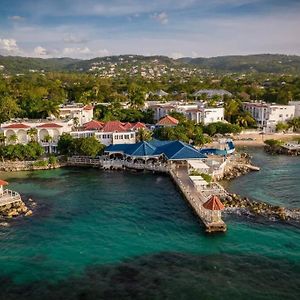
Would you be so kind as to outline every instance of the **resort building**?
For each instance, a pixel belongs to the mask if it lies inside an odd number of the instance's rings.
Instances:
[[[276,132],[276,124],[279,122],[285,122],[291,119],[295,116],[295,105],[283,105],[271,104],[263,102],[246,102],[242,105],[244,109],[249,112],[256,121],[260,128],[267,132]]]
[[[154,102],[156,103],[147,103],[146,107],[152,109],[154,112],[154,120],[158,121],[159,120],[172,112],[178,112],[183,114],[187,119],[195,121],[196,123],[200,123],[207,124],[215,122],[224,121],[224,107],[210,108],[206,108],[202,102],[189,103],[175,102],[164,103],[160,103]]]
[[[18,143],[22,144],[26,144],[32,140],[39,142],[45,149],[48,153],[56,152],[57,143],[61,134],[65,132],[69,134],[72,130],[73,124],[73,120],[66,121],[58,120],[54,121],[46,120],[25,120],[23,121],[19,121],[9,122],[1,124],[1,131],[5,137],[5,144],[14,144]]]
[[[111,157],[117,156],[118,157],[122,157],[126,159],[130,158],[131,160],[138,159],[146,160],[151,159],[165,158],[164,159],[169,161],[182,160],[201,160],[207,158],[206,156],[202,154],[196,149],[190,145],[180,141],[166,141],[152,140],[148,142],[142,142],[131,145],[126,144],[112,145],[108,146],[105,150],[105,153]]]
[[[191,109],[186,111],[185,114],[188,119],[191,120],[195,121],[197,123],[209,124],[211,123],[224,121],[224,109],[225,108],[222,107],[218,108],[205,108]]]
[[[120,144],[132,144],[136,143],[136,132],[141,128],[145,129],[146,125],[140,122],[134,123],[128,123],[130,122],[125,123],[118,121],[113,121],[103,122],[92,120],[92,121],[85,123],[81,128],[76,131],[72,131],[71,134],[74,138],[78,138],[89,137],[93,136],[97,139],[103,144],[107,146],[113,144],[111,145]]]
[[[72,105],[65,105],[60,107],[59,112],[59,118],[62,119],[68,119],[68,120],[72,119],[77,120],[75,121],[79,124],[75,124],[80,126],[92,120],[93,118],[93,109],[94,109],[92,105],[87,105],[76,104]]]

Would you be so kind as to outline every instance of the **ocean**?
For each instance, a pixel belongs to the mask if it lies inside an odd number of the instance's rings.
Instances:
[[[68,168],[45,171],[2,173],[0,178],[10,181],[10,188],[20,192],[24,199],[32,198],[37,204],[33,216],[10,221],[10,227],[0,227],[0,299],[209,299],[300,299],[300,225],[226,214],[224,219],[228,226],[228,232],[219,234],[206,234],[201,223],[179,193],[168,176],[156,174]],[[252,173],[239,178],[229,184],[229,190],[252,198],[289,207],[300,207],[300,159],[286,156],[269,156],[260,149],[248,149],[255,163],[261,167],[261,171]]]

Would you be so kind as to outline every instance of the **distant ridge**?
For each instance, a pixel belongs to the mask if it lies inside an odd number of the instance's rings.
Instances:
[[[0,71],[11,74],[23,73],[27,73],[31,70],[50,72],[70,72],[86,72],[95,64],[100,64],[114,63],[118,65],[132,66],[136,65],[140,66],[144,64],[150,64],[154,62],[158,64],[163,64],[173,68],[190,67],[202,69],[209,71],[228,73],[236,72],[241,73],[255,72],[270,73],[283,73],[300,74],[300,56],[292,55],[270,54],[257,54],[255,55],[245,55],[223,56],[207,58],[196,58],[186,57],[178,59],[174,59],[164,56],[121,55],[117,56],[99,57],[87,60],[67,58],[68,57],[58,58],[46,58],[48,59],[14,56],[0,56],[0,66]]]

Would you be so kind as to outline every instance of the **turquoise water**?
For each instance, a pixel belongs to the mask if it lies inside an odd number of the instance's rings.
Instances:
[[[0,175],[11,182],[11,188],[20,191],[24,199],[32,198],[38,203],[32,217],[15,220],[10,227],[0,227],[0,299],[225,299],[300,299],[300,226],[262,220],[244,219],[237,216],[224,216],[229,228],[227,234],[205,235],[202,225],[192,212],[167,176],[140,173],[106,172],[90,169],[61,169],[48,171],[20,172]],[[297,177],[287,181],[289,185],[288,196],[279,189],[274,188],[270,197],[269,188],[271,184],[261,174],[274,163],[274,158],[266,156],[263,152],[255,152],[257,161],[265,164],[262,171],[239,179],[229,187],[234,191],[243,191],[251,196],[272,202],[282,201],[292,206],[300,206],[299,181]],[[299,174],[299,161],[292,158],[284,158],[285,162],[276,164],[271,170],[276,173],[274,185],[283,184],[286,168],[290,164],[291,174]],[[257,183],[264,179],[268,186]]]

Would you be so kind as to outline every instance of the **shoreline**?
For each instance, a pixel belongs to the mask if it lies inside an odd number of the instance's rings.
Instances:
[[[236,155],[233,160],[229,162],[229,166],[225,169],[223,177],[215,181],[220,184],[227,195],[219,198],[224,204],[225,208],[224,212],[232,214],[252,216],[262,216],[270,220],[284,220],[282,221],[293,220],[300,221],[300,209],[291,209],[270,204],[264,201],[257,201],[228,191],[227,183],[241,176],[243,176],[253,171],[258,171],[258,167],[252,165],[250,156],[246,153],[240,153],[241,155],[239,159]],[[12,170],[10,169],[2,172],[9,173],[23,171],[48,170],[60,168],[75,167],[75,168],[90,167],[93,166],[77,166],[66,163],[60,163],[53,166],[41,167]],[[149,171],[147,172],[158,173],[150,170],[142,170],[129,168],[121,169],[127,171],[142,172]],[[119,170],[117,167],[112,170]]]

